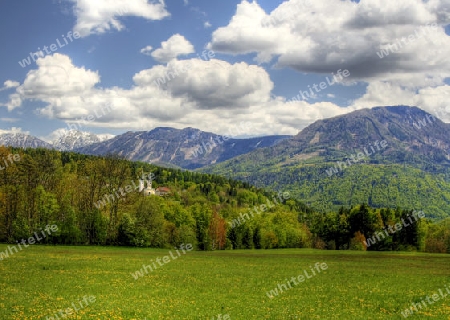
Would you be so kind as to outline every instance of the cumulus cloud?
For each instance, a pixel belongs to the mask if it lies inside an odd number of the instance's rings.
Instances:
[[[17,91],[9,96],[10,100],[6,105],[9,111],[21,106],[24,100],[40,100],[48,103],[51,105],[60,105],[73,97],[78,97],[91,90],[100,79],[97,73],[81,68],[75,68],[72,63],[69,57],[57,53],[50,55],[40,58],[36,62],[38,69],[29,71],[23,83],[15,89]]]
[[[82,124],[82,131],[88,131],[88,127],[113,128],[131,130],[148,130],[157,126],[172,126],[178,128],[193,127],[222,134],[230,134],[230,129],[242,122],[252,123],[247,132],[240,131],[239,135],[252,136],[268,134],[295,134],[308,125],[317,120],[343,114],[357,109],[383,105],[409,104],[418,106],[429,111],[438,110],[446,110],[449,92],[449,86],[439,86],[431,85],[417,89],[392,83],[388,81],[372,81],[368,86],[365,94],[345,109],[329,102],[287,101],[285,97],[275,96],[272,92],[274,85],[265,69],[256,65],[250,65],[244,62],[232,64],[216,59],[204,60],[196,58],[184,60],[171,59],[166,65],[157,65],[137,73],[133,77],[134,84],[129,90],[117,87],[103,88],[99,86],[101,78],[98,72],[74,65],[68,56],[56,54],[37,59],[37,69],[30,70],[22,84],[14,84],[15,92],[11,95],[7,106],[10,110],[21,107],[23,102],[29,100],[44,102],[44,106],[36,110],[41,117],[63,120],[68,124]]]
[[[236,12],[227,25],[214,31],[207,48],[215,51],[234,55],[254,53],[257,63],[267,63],[274,62],[277,68],[290,68],[302,73],[319,74],[331,74],[339,69],[348,69],[352,75],[341,84],[352,85],[359,82],[368,84],[364,96],[350,102],[349,108],[336,108],[322,103],[302,105],[302,110],[305,114],[300,119],[293,117],[298,123],[302,123],[362,108],[390,105],[414,105],[438,116],[445,121],[450,122],[450,107],[448,103],[449,86],[444,82],[450,72],[450,66],[447,62],[450,51],[450,38],[446,35],[443,25],[450,23],[450,0],[411,1],[403,0],[387,3],[380,0],[367,0],[358,2],[334,0],[290,0],[284,2],[267,14],[255,1],[251,2],[244,0],[237,6]],[[327,110],[318,115],[313,106]],[[316,117],[306,116],[313,109]],[[336,97],[329,93],[328,98]]]
[[[256,135],[281,133],[294,134],[303,127],[318,119],[344,113],[345,109],[330,103],[320,103],[310,104],[304,101],[288,103],[281,97],[277,97],[272,94],[273,84],[268,74],[262,67],[241,62],[233,64],[215,59],[205,60],[195,58],[186,60],[172,60],[166,65],[158,65],[135,74],[133,78],[134,86],[128,90],[116,87],[104,88],[99,87],[100,77],[97,72],[73,65],[69,57],[59,54],[53,54],[37,60],[38,68],[29,72],[24,81],[10,97],[10,105],[20,108],[25,100],[43,101],[46,105],[35,111],[42,117],[61,120],[67,123],[82,126],[81,130],[86,132],[88,127],[119,128],[130,130],[147,130],[156,126],[197,127],[203,130],[227,134],[230,127],[241,122],[250,122],[254,124],[252,131],[243,135]]]
[[[162,63],[166,63],[173,59],[174,59],[181,55],[186,55],[194,52],[194,46],[180,34],[175,34],[166,41],[161,42],[161,48],[156,49],[151,55],[155,60]]]
[[[229,109],[246,108],[250,105],[267,101],[273,84],[265,70],[257,66],[247,64],[243,62],[232,65],[228,63],[214,59],[209,60],[193,59],[179,61],[174,59],[165,66],[158,66],[151,69],[141,71],[132,79],[140,86],[146,86],[151,85],[160,87],[165,91],[169,92],[173,97],[181,97],[187,101],[195,104],[198,109],[211,109],[224,108]],[[163,84],[162,79],[166,79]]]
[[[268,14],[256,3],[243,0],[238,6],[235,14],[227,25],[214,31],[208,48],[218,52],[233,54],[242,54],[255,53],[257,63],[269,62],[275,59],[277,67],[291,68],[304,73],[330,73],[338,69],[348,69],[354,78],[369,82],[382,79],[388,79],[404,85],[429,85],[424,81],[432,81],[442,84],[443,74],[448,74],[450,67],[446,59],[450,54],[450,39],[441,25],[450,23],[448,11],[449,0],[432,0],[425,2],[420,1],[400,0],[387,3],[381,0],[368,0],[359,2],[332,0],[321,0],[313,1],[295,0],[285,1]],[[399,48],[382,59],[376,54],[383,49],[411,36],[416,38]],[[423,32],[421,28],[434,23],[439,24],[437,28]]]
[[[450,120],[450,86],[446,85],[433,87],[429,86],[417,90],[407,87],[403,87],[384,81],[369,83],[365,94],[360,98],[353,102],[351,108],[358,109],[376,106],[395,105],[402,105],[417,106],[431,114],[435,115],[443,121],[448,123]]]
[[[93,1],[89,0],[71,0],[75,3],[74,10],[76,17],[76,24],[73,30],[79,32],[82,37],[92,34],[101,34],[113,29],[120,31],[124,28],[123,24],[117,19],[122,16],[134,16],[144,18],[150,20],[160,20],[171,15],[166,11],[164,0],[153,1],[147,0],[97,0]]]

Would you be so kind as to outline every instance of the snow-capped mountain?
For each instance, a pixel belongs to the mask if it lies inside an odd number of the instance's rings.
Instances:
[[[62,128],[55,131],[44,139],[52,144],[36,139],[44,144],[38,146],[61,151],[72,151],[84,154],[104,155],[109,154],[119,154],[129,160],[149,162],[166,166],[175,166],[187,169],[195,169],[227,160],[238,155],[247,153],[255,149],[273,146],[292,136],[269,136],[241,139],[229,138],[221,140],[223,136],[193,128],[178,129],[167,127],[160,127],[149,131],[129,132],[116,136],[106,134],[98,135],[86,132]],[[14,141],[8,145],[22,147]]]
[[[87,132],[85,132],[74,130],[60,129],[54,132],[57,136],[57,138],[53,140],[52,144],[55,149],[63,151],[69,151],[73,150],[77,148],[81,148],[89,145],[107,140],[115,136],[106,134],[102,135],[98,135]]]
[[[12,133],[6,133],[0,134],[0,146],[8,146],[26,148],[30,147],[31,148],[37,148],[39,147],[51,149],[54,147],[52,145],[40,139],[30,135],[19,132],[14,132]]]

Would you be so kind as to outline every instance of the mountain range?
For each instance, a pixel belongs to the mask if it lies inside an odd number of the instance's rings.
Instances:
[[[357,110],[351,113],[314,122],[294,136],[271,136],[243,139],[226,139],[222,136],[192,128],[179,129],[164,127],[156,128],[150,131],[129,132],[113,137],[100,137],[86,132],[64,131],[51,145],[35,137],[17,133],[0,135],[0,144],[18,147],[44,147],[95,155],[118,154],[130,160],[147,162],[163,166],[169,166],[221,175],[245,181],[260,187],[291,192],[296,198],[317,209],[325,211],[337,209],[341,206],[350,206],[365,202],[374,207],[402,207],[428,211],[431,217],[441,217],[450,215],[450,125],[416,107],[400,106],[391,106]]]
[[[203,168],[203,172],[218,174],[246,181],[260,187],[290,191],[297,198],[314,207],[325,211],[364,202],[374,207],[399,207],[426,210],[431,217],[441,217],[450,215],[450,176],[449,172],[450,160],[450,126],[428,113],[416,107],[397,106],[364,109],[340,116],[317,121],[292,138],[281,142],[275,146],[254,151],[215,165]],[[359,153],[364,157],[358,161],[350,160]],[[375,145],[379,146],[382,141],[387,147],[377,149]],[[364,150],[374,150],[368,156]]]
[[[39,147],[43,148],[52,149],[53,145],[46,142],[36,137],[26,134],[18,132],[12,133],[6,133],[0,134],[0,145],[24,148],[39,148]]]
[[[112,135],[97,135],[92,133],[73,130],[61,129],[57,131],[58,137],[54,139],[52,143],[53,147],[57,150],[64,151],[72,151],[92,144],[101,142],[109,139],[115,137]]]
[[[292,136],[268,136],[256,138],[238,139],[227,139],[223,136],[208,132],[204,132],[193,128],[177,129],[165,127],[161,127],[150,131],[132,132],[131,131],[102,142],[89,145],[81,148],[75,149],[75,151],[85,154],[101,155],[108,154],[118,154],[130,160],[137,160],[150,163],[164,165],[171,164],[186,169],[195,169],[209,165],[222,162],[237,156],[248,153],[259,148],[271,147]]]
[[[103,141],[113,137],[112,135],[96,135],[88,132],[84,132],[75,130],[60,129],[55,132],[57,137],[50,143],[31,135],[26,134],[21,132],[17,132],[0,134],[0,145],[24,148],[38,148],[38,147],[50,149],[55,149],[61,151],[72,151],[77,149],[94,143]]]
[[[0,145],[25,148],[29,147],[34,148],[40,147],[62,151],[72,151],[84,154],[96,155],[117,154],[129,160],[146,162],[168,167],[177,167],[185,169],[196,169],[208,165],[221,162],[252,151],[256,149],[273,146],[282,141],[292,137],[285,135],[278,135],[255,138],[239,139],[230,138],[192,128],[179,129],[164,127],[160,127],[149,131],[127,132],[121,135],[115,136],[100,135],[74,130],[61,129],[56,132],[57,137],[50,144],[36,137],[22,133],[14,133],[0,134]]]

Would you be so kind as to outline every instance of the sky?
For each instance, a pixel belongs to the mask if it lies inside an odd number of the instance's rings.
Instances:
[[[97,134],[116,135],[129,131],[151,130],[156,127],[195,128],[205,131],[230,135],[237,131],[241,137],[280,134],[294,135],[313,122],[364,108],[398,105],[416,106],[437,116],[445,122],[450,122],[450,0],[359,0],[219,1],[209,0],[1,0],[0,5],[0,133],[25,132],[50,142],[68,129],[76,129]]]

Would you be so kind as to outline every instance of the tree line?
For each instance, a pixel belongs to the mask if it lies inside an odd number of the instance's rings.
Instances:
[[[0,147],[0,159],[7,159],[9,154],[20,154],[20,160],[13,163],[0,172],[0,242],[11,243],[24,239],[48,225],[58,225],[58,231],[45,238],[42,243],[69,245],[112,245],[171,248],[182,243],[192,243],[197,250],[297,248],[312,248],[346,250],[413,250],[450,253],[450,223],[447,219],[438,224],[422,219],[367,246],[367,241],[385,228],[394,225],[411,216],[412,210],[372,208],[364,204],[325,214],[315,211],[298,200],[290,198],[269,207],[239,225],[231,226],[231,221],[240,217],[253,207],[264,206],[276,196],[274,192],[255,187],[245,182],[225,178],[220,176],[159,167],[141,162],[131,162],[112,155],[103,157],[82,155],[77,153],[42,149],[25,149]],[[153,187],[168,187],[171,193],[166,196],[145,196],[137,190],[127,192],[119,197],[114,197],[102,207],[94,205],[106,194],[113,194],[138,180],[142,174],[154,173]]]

